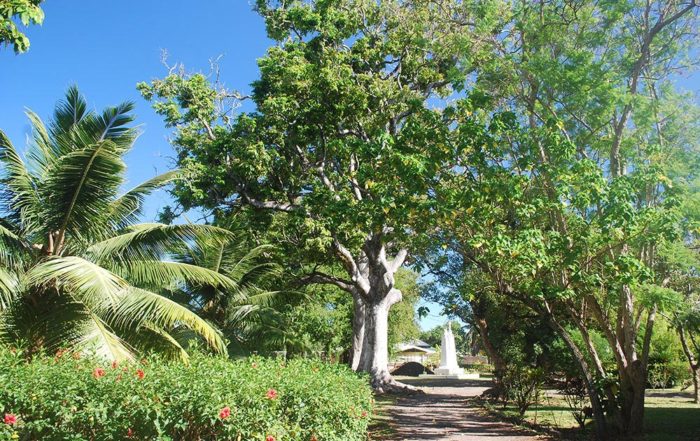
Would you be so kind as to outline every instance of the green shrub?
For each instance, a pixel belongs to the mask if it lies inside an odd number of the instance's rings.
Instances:
[[[255,358],[238,361],[195,354],[188,365],[151,358],[135,363],[109,364],[92,357],[75,358],[69,354],[37,358],[27,363],[21,354],[0,349],[0,440],[152,440],[210,440],[343,441],[364,440],[372,406],[372,396],[366,380],[343,366],[327,364],[316,360],[283,360]]]

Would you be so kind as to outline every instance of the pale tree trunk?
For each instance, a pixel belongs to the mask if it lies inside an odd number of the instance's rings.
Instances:
[[[378,392],[404,392],[415,391],[415,388],[395,381],[390,374],[388,368],[388,317],[391,306],[402,299],[401,291],[394,287],[395,281],[394,275],[402,265],[408,253],[402,248],[393,259],[387,259],[385,245],[381,233],[368,236],[359,254],[355,256],[335,238],[334,249],[349,276],[349,280],[343,280],[317,273],[308,280],[315,282],[335,284],[353,295],[354,306],[353,311],[353,327],[352,350],[350,364],[353,370],[369,373],[372,387]]]
[[[393,380],[388,370],[388,318],[390,307],[403,299],[400,290],[392,289],[388,294],[375,303],[367,305],[365,317],[366,328],[358,370],[369,373],[373,389],[379,392],[392,392],[408,390],[406,386]]]

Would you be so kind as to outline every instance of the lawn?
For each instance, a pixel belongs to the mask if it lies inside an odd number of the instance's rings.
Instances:
[[[645,419],[646,433],[642,441],[695,441],[700,440],[700,405],[692,403],[691,394],[687,391],[681,391],[677,389],[656,389],[647,391]],[[553,391],[549,391],[541,399],[539,404],[526,412],[525,423],[564,432],[568,439],[587,438],[576,430],[578,426],[569,409],[563,397]],[[516,413],[512,408],[508,408],[502,413],[506,416],[512,416]]]

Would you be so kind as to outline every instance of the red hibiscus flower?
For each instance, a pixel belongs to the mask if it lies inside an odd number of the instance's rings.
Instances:
[[[134,430],[133,432],[132,428],[128,428],[127,431],[127,436],[128,438],[132,438],[134,435]]]
[[[136,375],[140,381],[141,380],[145,377],[145,372],[143,370],[139,369],[136,371]]]
[[[4,423],[7,425],[12,425],[16,424],[17,420],[17,419],[16,415],[10,413],[6,413],[4,416]]]
[[[362,411],[361,416],[362,418],[366,418],[368,414],[366,411]]]
[[[225,419],[229,417],[231,413],[230,407],[226,406],[227,407],[222,408],[219,413],[219,417],[222,419]]]
[[[274,436],[270,435],[269,434],[266,438],[266,441],[276,441],[276,438]]]
[[[311,441],[318,441],[316,436],[312,434],[310,440]]]
[[[277,398],[278,394],[276,390],[271,388],[271,389],[268,390],[266,394],[266,398],[273,400]]]
[[[102,377],[106,374],[104,369],[98,367],[94,369],[93,374],[94,378],[98,379]]]
[[[111,365],[112,369],[116,369],[118,366],[118,362],[115,360],[113,360]]]

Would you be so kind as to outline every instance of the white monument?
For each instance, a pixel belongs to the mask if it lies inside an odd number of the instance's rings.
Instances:
[[[463,369],[458,366],[457,360],[457,356],[454,337],[451,326],[451,322],[449,320],[444,329],[441,344],[441,359],[440,366],[434,370],[434,377],[458,379],[472,379],[479,378],[479,373],[471,373],[465,374]]]

